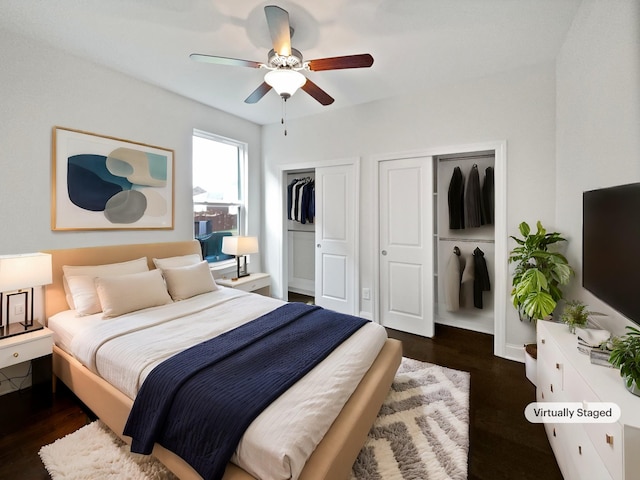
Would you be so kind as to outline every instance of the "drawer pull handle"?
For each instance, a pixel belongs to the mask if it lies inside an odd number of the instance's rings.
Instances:
[[[544,399],[545,397],[544,396],[544,392],[541,392],[541,398]]]
[[[580,455],[582,455],[582,447],[580,446],[578,446],[578,450]]]
[[[550,390],[553,394],[553,384],[551,384],[550,386]]]
[[[18,358],[19,357],[19,353],[18,352],[14,352],[13,355],[14,358]]]
[[[607,434],[605,435],[606,439],[606,443],[609,445],[613,445],[614,441],[614,436],[609,434]]]
[[[544,344],[546,343],[544,338],[541,338],[541,343]]]
[[[556,437],[556,430],[557,429],[553,428],[553,436]]]
[[[559,370],[561,365],[562,364],[556,363],[556,369]]]

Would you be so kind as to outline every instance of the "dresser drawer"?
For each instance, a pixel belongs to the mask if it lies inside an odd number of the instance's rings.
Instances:
[[[51,354],[53,341],[51,332],[45,333],[40,331],[24,334],[24,337],[31,336],[28,338],[20,339],[20,335],[6,339],[0,343],[0,368],[4,368],[16,364],[24,362],[40,357]],[[34,333],[39,334],[34,336]]]

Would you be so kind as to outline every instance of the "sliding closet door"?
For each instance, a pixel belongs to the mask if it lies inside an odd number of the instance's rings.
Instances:
[[[349,314],[356,314],[356,230],[357,226],[356,211],[357,186],[355,164],[349,164],[316,168],[315,190],[316,194],[316,210],[315,299],[316,304],[330,309]]]
[[[379,162],[379,223],[380,319],[382,324],[387,327],[424,336],[432,337],[434,333],[433,310],[433,163],[432,157],[424,157],[383,161]]]

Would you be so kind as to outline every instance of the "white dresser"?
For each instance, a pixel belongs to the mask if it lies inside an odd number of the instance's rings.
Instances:
[[[640,399],[627,391],[617,369],[591,364],[589,357],[577,351],[577,336],[569,333],[567,325],[543,321],[537,321],[538,362],[537,367],[537,402],[609,402],[617,404],[621,410],[621,417],[617,423],[544,423],[548,438],[565,480],[640,480]]]

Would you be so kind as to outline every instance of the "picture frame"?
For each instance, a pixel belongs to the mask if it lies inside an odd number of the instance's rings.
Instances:
[[[74,230],[119,230],[174,229],[174,151],[170,149],[98,134],[57,126],[52,129],[52,176],[51,229],[55,231]]]

